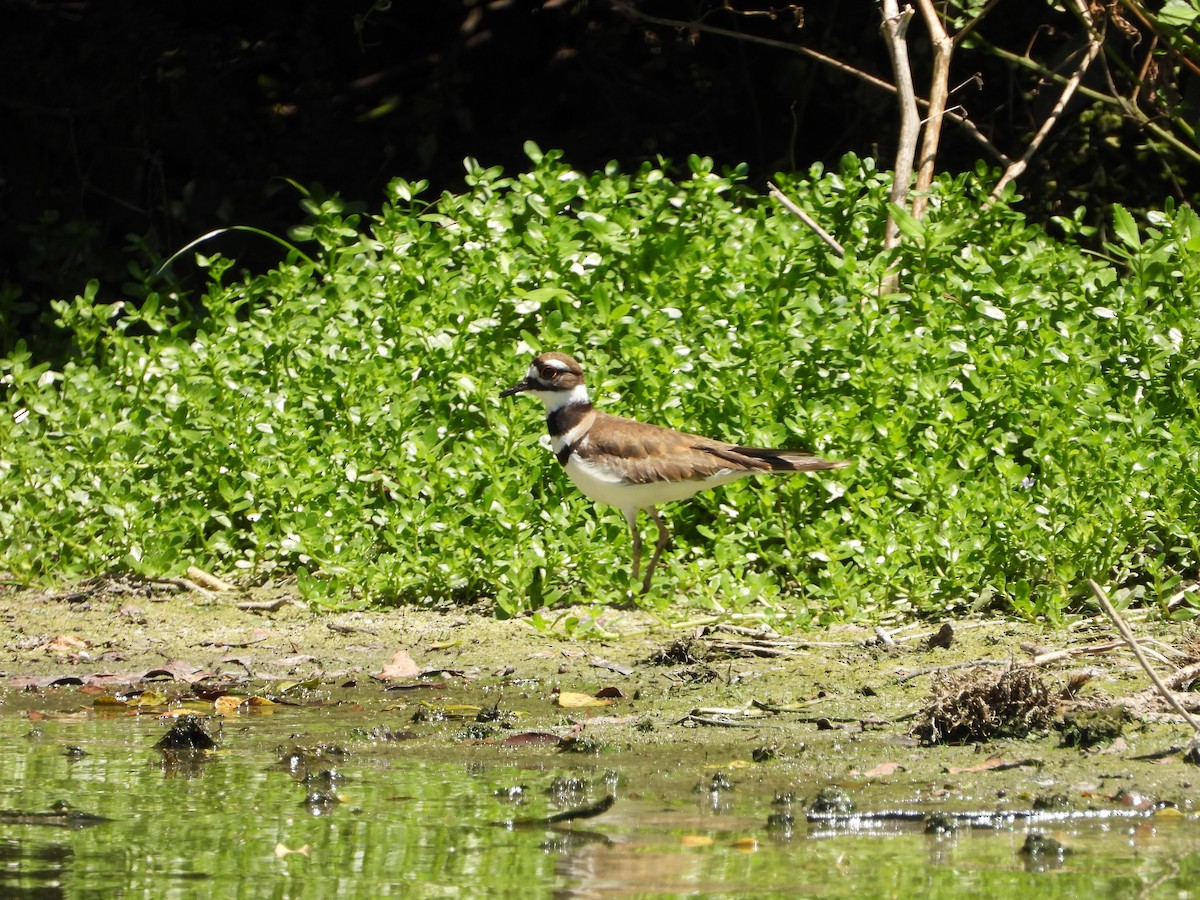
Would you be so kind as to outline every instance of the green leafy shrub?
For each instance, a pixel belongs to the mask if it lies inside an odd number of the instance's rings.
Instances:
[[[901,221],[907,241],[889,256],[878,253],[889,185],[870,163],[847,157],[838,173],[816,170],[784,186],[848,248],[840,259],[790,215],[701,159],[690,159],[691,177],[672,181],[657,167],[582,174],[531,145],[531,170],[512,176],[468,162],[468,192],[420,200],[425,185],[396,181],[380,215],[366,221],[331,199],[308,202],[313,223],[295,235],[320,247],[259,277],[232,279],[229,260],[211,259],[211,287],[191,308],[182,298],[152,293],[140,309],[96,303],[94,288],[55,308],[78,353],[60,373],[36,364],[22,347],[0,363],[0,532],[3,567],[22,578],[72,577],[111,568],[163,574],[194,563],[222,572],[295,573],[306,596],[322,605],[491,599],[502,614],[567,602],[610,602],[627,596],[628,538],[621,517],[578,496],[543,445],[540,405],[496,398],[539,350],[560,348],[585,362],[595,402],[611,411],[752,444],[802,447],[855,462],[855,467],[810,477],[740,482],[667,509],[677,540],[647,602],[763,612],[794,623],[992,605],[1023,616],[1057,618],[1083,601],[1089,574],[1159,602],[1198,564],[1197,364],[1200,222],[1190,209],[1167,209],[1140,231],[1122,210],[1108,262],[1054,242],[1002,206],[983,213],[979,181],[967,176],[939,180],[927,219]],[[895,266],[905,293],[879,297],[878,283]]]

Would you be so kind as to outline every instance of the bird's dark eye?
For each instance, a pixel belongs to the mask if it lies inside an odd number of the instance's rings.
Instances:
[[[543,366],[539,373],[540,377],[546,380],[554,380],[560,374],[560,370],[551,366]]]

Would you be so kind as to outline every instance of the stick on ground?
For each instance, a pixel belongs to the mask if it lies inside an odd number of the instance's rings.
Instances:
[[[1180,714],[1200,737],[1200,722],[1187,710],[1179,702],[1150,665],[1140,646],[1128,626],[1112,605],[1104,589],[1094,579],[1089,579],[1089,585],[1105,613],[1110,619],[1126,642],[1160,694],[1176,712]]]

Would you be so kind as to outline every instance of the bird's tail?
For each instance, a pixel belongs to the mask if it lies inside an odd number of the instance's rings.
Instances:
[[[812,471],[842,468],[851,465],[851,461],[829,460],[810,453],[800,451],[734,446],[728,450],[730,461],[734,461],[736,457],[742,457],[739,461],[743,464],[766,471]]]

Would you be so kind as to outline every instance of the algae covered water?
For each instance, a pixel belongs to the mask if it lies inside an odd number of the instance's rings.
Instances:
[[[443,690],[434,704],[374,689],[328,687],[309,692],[309,703],[261,705],[197,720],[216,747],[195,752],[157,747],[175,723],[136,705],[107,704],[76,688],[5,694],[0,713],[0,853],[0,895],[8,897],[207,897],[756,896],[793,895],[879,897],[1043,896],[1193,896],[1200,881],[1200,824],[1185,803],[1138,808],[1122,802],[1115,787],[1086,798],[1042,767],[1013,782],[1005,773],[970,789],[906,772],[904,765],[849,776],[833,789],[855,813],[814,815],[816,798],[829,796],[830,782],[807,774],[838,752],[835,741],[756,760],[742,731],[649,753],[609,746],[565,746],[531,725],[491,732],[461,712],[483,706],[478,689]],[[1064,791],[1065,811],[1030,818],[1034,800],[1014,784]],[[930,812],[947,814],[943,827],[931,827]],[[1116,760],[1106,776],[1123,783]]]

